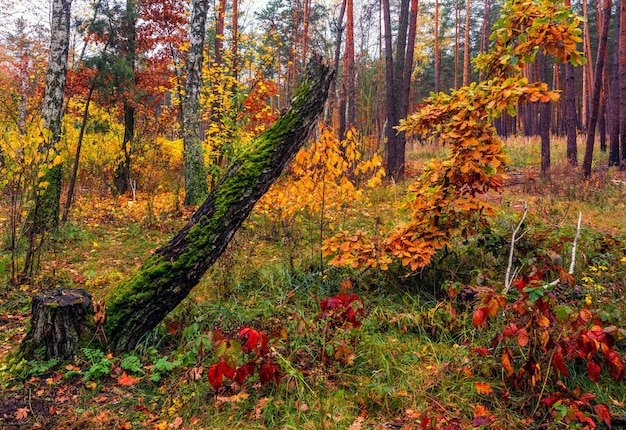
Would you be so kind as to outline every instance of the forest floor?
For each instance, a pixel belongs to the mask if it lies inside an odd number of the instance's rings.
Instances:
[[[85,288],[99,301],[110,286],[132,273],[156,247],[163,244],[181,227],[191,211],[176,209],[179,197],[167,192],[138,199],[86,196],[75,202],[70,221],[61,228],[53,248],[42,259],[33,283],[11,286],[11,251],[0,250],[0,429],[236,429],[280,429],[591,428],[626,424],[626,388],[616,365],[609,364],[611,350],[624,359],[626,351],[626,174],[620,170],[599,168],[586,180],[564,163],[564,144],[556,142],[551,178],[540,177],[538,139],[509,139],[506,147],[512,162],[503,194],[486,196],[499,209],[491,227],[472,239],[455,239],[455,245],[436,257],[435,262],[417,274],[396,266],[385,272],[341,269],[320,265],[318,221],[296,220],[292,226],[278,225],[255,213],[243,227],[225,253],[186,300],[131,353],[120,356],[87,347],[71,362],[9,360],[28,328],[31,295],[60,286]],[[579,211],[583,216],[572,289],[560,284],[553,290],[529,288],[553,306],[529,317],[513,312],[522,291],[500,313],[495,311],[487,323],[476,316],[493,304],[489,291],[503,287],[512,232],[526,203],[529,207],[528,232],[516,245],[516,261],[527,278],[535,277],[547,260],[569,262]],[[280,365],[281,377],[278,383],[261,384],[256,375],[239,384],[226,379],[216,391],[206,374],[216,364],[217,336],[226,336],[233,345],[241,327],[268,335],[271,349],[264,358]],[[322,309],[325,298],[354,298],[357,324],[331,319]],[[385,207],[380,216],[393,217],[388,209],[403,191],[404,183],[372,191],[372,202]],[[442,152],[441,148],[415,146],[409,155],[408,176],[418,175],[427,159]],[[585,358],[573,352],[584,335],[598,348]],[[492,340],[515,328],[515,342],[502,346]],[[0,207],[0,228],[7,228],[8,207]],[[546,269],[544,281],[557,273]],[[530,310],[542,300],[528,300]],[[561,350],[567,340],[572,351]],[[606,164],[600,154],[596,165]],[[586,327],[573,325],[585,319]],[[605,340],[608,333],[615,342]]]

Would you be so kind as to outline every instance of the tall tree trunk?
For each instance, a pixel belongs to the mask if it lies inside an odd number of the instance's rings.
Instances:
[[[384,17],[384,33],[385,55],[385,71],[386,93],[386,120],[385,133],[387,140],[387,171],[390,176],[394,174],[391,172],[396,172],[397,168],[395,164],[397,148],[395,131],[393,127],[396,123],[396,106],[394,94],[394,75],[392,47],[392,32],[389,0],[382,0],[383,13]]]
[[[540,103],[539,112],[540,112],[539,131],[541,141],[541,170],[542,176],[548,176],[551,164],[550,137],[551,113],[551,102]],[[540,53],[538,57],[537,65],[538,69],[538,79],[544,82],[548,82],[547,61],[546,54]]]
[[[606,138],[606,109],[608,89],[608,48],[605,52],[604,66],[602,73],[602,79],[598,117],[598,126],[597,124],[601,152],[605,153],[607,151]],[[596,18],[599,25],[599,33],[602,34],[602,26],[601,21],[603,18],[603,14],[600,2],[596,2]]]
[[[481,41],[480,52],[487,52],[489,48],[490,21],[490,15],[491,7],[490,0],[485,0],[484,7],[483,20],[481,30]]]
[[[200,91],[202,83],[202,71],[204,56],[204,48],[208,7],[208,0],[193,0],[189,31],[189,47],[186,62],[186,78],[182,110],[183,116],[183,144],[184,150],[183,154],[185,174],[185,205],[199,205],[204,199],[208,191],[208,186],[204,161],[200,125]]]
[[[346,120],[347,129],[356,125],[356,81],[355,58],[354,23],[354,0],[346,0],[346,38],[345,61],[345,70],[347,77],[347,85],[346,89],[347,93]],[[346,136],[341,136],[342,138]]]
[[[470,42],[470,22],[471,0],[466,0],[465,23],[464,49],[463,62],[463,86],[467,86],[469,83],[469,79],[471,70],[470,65],[470,52],[469,48]]]
[[[73,201],[75,187],[83,140],[89,113],[89,107],[95,87],[95,80],[90,83],[89,90],[85,104],[77,144],[73,166],[65,204],[63,210],[62,217],[62,221],[65,222],[68,220],[70,207]]]
[[[385,18],[385,49],[386,71],[386,95],[387,123],[386,132],[388,153],[387,172],[396,181],[403,179],[404,175],[406,138],[404,132],[396,133],[395,126],[399,124],[399,120],[407,115],[410,92],[410,77],[412,70],[413,56],[418,8],[418,0],[401,0],[395,55],[395,59],[392,54],[391,23],[388,0],[383,0],[383,7]]]
[[[343,32],[344,28],[343,21],[346,9],[346,4],[347,0],[342,0],[339,16],[335,23],[336,35],[335,49],[333,66],[334,70],[338,70],[341,54],[341,48]],[[336,112],[334,110],[336,101],[339,101],[338,105],[339,107],[339,112],[341,112],[341,100],[336,100],[342,96],[337,94],[336,87],[336,79],[333,79],[329,90],[330,97],[329,100],[329,106],[328,110],[331,124]],[[338,134],[341,135],[341,126],[339,123]]]
[[[239,78],[239,69],[240,65],[238,55],[238,45],[239,41],[238,28],[238,10],[239,0],[233,0],[232,11],[231,31],[232,37],[232,52],[233,60],[232,75],[237,82]]]
[[[18,42],[19,44],[18,50],[19,54],[19,66],[18,73],[20,84],[20,99],[17,124],[18,128],[18,132],[21,136],[26,134],[26,123],[28,99],[30,61],[26,38],[26,22],[22,19],[18,19],[16,25],[19,38]]]
[[[261,136],[254,141],[250,150],[235,162],[188,223],[167,245],[157,250],[135,274],[114,287],[105,299],[106,308],[104,330],[111,349],[121,351],[132,349],[145,334],[154,327],[183,300],[224,250],[259,198],[265,193],[306,139],[323,108],[332,74],[319,60],[313,60],[309,65],[301,85],[295,94],[292,107],[283,115]]]
[[[609,131],[609,166],[616,166],[620,164],[620,113],[621,109],[620,102],[620,86],[619,75],[620,53],[621,18],[621,6],[616,8],[615,30],[614,39],[613,62],[611,72],[611,78],[609,88],[608,113]]]
[[[587,0],[582,0],[583,20],[583,48],[584,54],[588,61],[583,66],[584,75],[583,74],[582,109],[582,129],[587,130],[588,126],[590,109],[590,102],[593,97],[593,84],[594,80],[593,75],[593,71],[591,65],[591,49],[590,34],[588,22],[588,5]]]
[[[136,78],[135,69],[137,44],[136,39],[137,4],[136,0],[127,0],[126,5],[125,29],[127,38],[126,45],[125,62],[129,73],[127,85],[127,94],[124,95],[123,107],[124,121],[124,132],[122,144],[122,150],[123,160],[118,164],[114,178],[114,184],[117,192],[121,194],[125,193],[132,187],[131,166],[131,157],[134,145],[135,127],[135,107],[134,94],[136,90]]]
[[[596,61],[593,95],[589,125],[587,131],[586,145],[583,163],[583,172],[586,178],[591,175],[591,171],[596,127],[598,118],[604,62],[606,55],[608,32],[610,20],[611,8],[611,0],[604,0],[602,32],[600,36]]]
[[[218,67],[222,67],[223,46],[224,36],[224,29],[226,6],[226,0],[220,0],[216,9],[216,27],[215,42],[214,51],[215,63]],[[206,7],[208,10],[208,5]]]
[[[621,158],[620,163],[622,167],[626,167],[626,0],[621,0],[620,3],[619,54],[619,71],[618,82],[619,80],[620,108],[619,113],[620,123],[619,128],[620,132]]]
[[[354,47],[354,23],[353,18],[350,14],[353,10],[352,0],[345,0],[342,4],[342,8],[345,7],[346,23],[346,38],[344,50],[343,65],[341,76],[341,88],[339,98],[338,121],[338,128],[337,133],[340,139],[344,139],[348,124],[348,116],[347,112],[350,101],[349,98],[348,83],[350,71],[349,68],[349,56]]]
[[[71,5],[71,0],[54,0],[52,4],[50,51],[42,108],[42,115],[44,131],[38,150],[43,160],[41,166],[45,163],[52,163],[56,155],[56,146],[60,140],[62,127],[63,100],[65,93],[69,40]],[[25,259],[23,275],[31,276],[36,253],[42,246],[47,233],[56,229],[59,221],[61,184],[61,165],[57,164],[48,169],[38,183],[37,190],[44,188],[42,192],[36,192],[35,204],[28,216],[28,224],[26,228],[26,235],[28,242],[28,247]],[[48,183],[45,187],[39,185],[43,183]]]
[[[459,70],[460,48],[460,15],[459,0],[455,0],[455,34],[454,57],[454,89],[459,89]]]
[[[575,80],[574,66],[570,63],[566,63],[565,68],[565,115],[567,142],[566,152],[568,161],[570,165],[575,166],[578,164],[577,138],[577,122],[576,103]]]
[[[302,39],[301,46],[302,44],[301,55],[301,60],[302,68],[306,63],[308,52],[308,41],[309,37],[308,35],[309,31],[310,9],[310,0],[304,0],[304,9],[303,24]]]
[[[434,87],[434,92],[436,93],[440,92],[440,63],[439,36],[439,0],[435,0],[434,28]]]

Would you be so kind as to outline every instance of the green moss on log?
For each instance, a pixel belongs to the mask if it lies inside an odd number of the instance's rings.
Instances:
[[[317,116],[322,112],[332,74],[327,67],[314,60],[309,66],[305,77],[294,97],[291,109],[283,115],[261,136],[255,141],[251,150],[242,156],[226,174],[218,186],[207,198],[185,227],[165,246],[157,250],[134,275],[116,286],[106,297],[106,317],[104,329],[113,349],[126,350],[134,347],[143,335],[161,321],[167,313],[182,301],[224,250],[255,204],[279,175],[287,162],[298,150],[315,124]]]

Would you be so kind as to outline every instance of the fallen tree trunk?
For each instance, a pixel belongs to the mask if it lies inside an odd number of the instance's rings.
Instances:
[[[237,160],[185,226],[167,245],[156,250],[136,273],[113,287],[104,299],[105,317],[102,327],[109,349],[119,352],[133,349],[143,336],[163,320],[189,293],[208,269],[224,251],[237,230],[258,201],[280,175],[287,162],[292,158],[306,140],[325,104],[329,86],[334,74],[316,58],[310,62],[288,110],[262,135],[255,140],[249,150]],[[81,310],[71,306],[58,306],[53,303],[42,311],[43,319],[36,317],[40,327],[32,326],[20,349],[27,356],[32,356],[33,352],[46,345],[46,358],[67,358],[72,356],[81,345],[74,340],[92,338],[82,329],[89,325],[74,316],[77,312],[92,317],[89,296],[80,301]],[[65,344],[60,349],[53,346],[60,338]],[[62,323],[62,334],[55,326],[55,320]],[[66,296],[74,293],[57,291],[54,295]],[[71,327],[73,321],[81,325],[75,329]],[[66,316],[60,315],[66,311],[70,313]]]
[[[278,119],[266,132],[254,141],[252,148],[233,165],[222,179],[219,185],[207,198],[184,228],[165,246],[157,250],[134,275],[114,287],[105,299],[105,313],[104,332],[112,350],[125,351],[134,348],[139,340],[183,300],[220,255],[257,202],[280,175],[284,167],[300,148],[313,128],[327,98],[329,85],[334,74],[318,59],[314,59],[308,65],[301,83],[293,99],[291,108]]]

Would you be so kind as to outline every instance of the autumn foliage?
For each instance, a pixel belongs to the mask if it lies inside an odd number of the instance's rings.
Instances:
[[[518,104],[525,102],[544,102],[558,100],[558,93],[548,90],[547,85],[540,82],[531,83],[521,75],[524,67],[532,63],[537,52],[535,47],[553,54],[559,61],[577,64],[582,61],[575,42],[579,40],[578,19],[569,10],[551,1],[514,0],[506,3],[501,17],[494,27],[492,48],[476,60],[477,66],[487,74],[486,80],[466,86],[449,94],[441,93],[433,94],[421,109],[408,117],[399,128],[409,134],[435,138],[449,148],[449,156],[443,161],[433,160],[416,182],[410,186],[403,208],[410,214],[410,221],[399,225],[382,239],[378,236],[369,237],[360,232],[354,234],[342,232],[325,242],[324,254],[332,257],[329,264],[387,268],[390,260],[397,260],[414,271],[427,265],[438,250],[450,245],[450,238],[457,233],[465,237],[481,229],[494,212],[492,206],[481,197],[488,193],[501,191],[506,159],[492,121],[504,112],[514,116]]]

